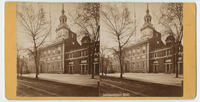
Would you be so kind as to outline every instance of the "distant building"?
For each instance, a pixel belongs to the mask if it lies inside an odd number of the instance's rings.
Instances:
[[[124,49],[123,51],[124,55],[124,71],[127,72],[145,72],[149,73],[155,72],[155,73],[159,72],[168,73],[175,73],[176,67],[175,69],[176,60],[175,62],[176,57],[175,48],[178,47],[175,41],[173,34],[169,34],[169,36],[165,39],[166,43],[165,45],[161,39],[161,33],[160,33],[157,31],[156,31],[151,22],[152,17],[151,16],[149,13],[148,5],[147,7],[146,14],[144,18],[145,23],[141,29],[141,32],[142,36],[140,40],[140,41],[125,48]],[[177,64],[179,73],[183,74],[183,49],[181,45],[181,48],[178,49],[180,53],[178,55]]]
[[[64,8],[63,6],[61,15],[59,18],[60,23],[57,28],[56,31],[56,41],[53,43],[39,49],[40,60],[39,67],[39,72],[42,73],[69,73],[74,74],[72,73],[87,74],[92,74],[90,65],[92,58],[89,56],[90,52],[90,47],[91,41],[90,37],[85,34],[81,41],[81,45],[77,40],[77,34],[71,31],[67,24],[67,18],[65,14]],[[97,47],[95,51],[94,61],[92,65],[94,66],[94,72],[95,74],[99,74],[99,42],[95,42],[97,43]],[[29,66],[28,70],[31,72],[35,72],[35,67],[33,55],[29,54]]]

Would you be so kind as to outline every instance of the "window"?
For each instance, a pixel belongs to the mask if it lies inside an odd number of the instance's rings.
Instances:
[[[60,50],[57,51],[59,55],[61,52]]]
[[[154,53],[154,58],[158,57],[157,56],[157,53]]]
[[[58,50],[61,50],[61,47],[58,47]]]
[[[143,60],[142,65],[143,63],[143,69],[145,66],[145,62]]]
[[[69,58],[72,58],[72,53],[69,53]]]
[[[69,73],[72,74],[73,74],[74,70],[74,66],[73,65],[69,65]]]
[[[143,53],[145,53],[145,50],[143,48]]]
[[[71,58],[75,57],[74,56],[73,52],[72,54],[71,52]]]
[[[137,50],[138,54],[140,51],[139,47]]]
[[[171,50],[169,48],[168,52],[169,56],[171,54]]]
[[[83,56],[82,51],[80,51],[80,56]]]
[[[68,59],[69,58],[69,54],[66,54],[66,58]]]
[[[53,53],[51,54],[55,54],[56,51],[54,50],[52,50]]]
[[[133,57],[135,54],[135,50],[133,48],[132,53]]]
[[[166,55],[170,55],[171,54],[171,50],[169,49],[167,50],[166,51]]]
[[[84,50],[81,51],[81,56],[85,56],[86,55],[86,51]]]
[[[157,41],[157,44],[159,44],[159,41]]]
[[[131,54],[131,50],[129,50],[129,55],[128,53],[129,57]]]
[[[133,69],[135,67],[135,63],[133,61],[132,66]]]
[[[145,48],[147,47],[143,46],[143,50],[147,49]]]

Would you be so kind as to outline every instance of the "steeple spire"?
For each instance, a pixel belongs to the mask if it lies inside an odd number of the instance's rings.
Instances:
[[[64,14],[65,13],[64,8],[64,4],[62,4],[62,14]]]
[[[62,8],[61,12],[62,14],[59,19],[60,20],[60,24],[62,24],[66,23],[67,19],[66,15],[64,14],[65,12],[64,8],[64,4],[62,4]]]
[[[147,8],[146,13],[149,14],[149,7],[147,2]]]
[[[145,22],[145,24],[151,24],[151,20],[152,18],[150,14],[149,13],[149,6],[147,2],[147,7],[146,14],[144,18]]]
[[[153,26],[151,22],[152,18],[150,14],[149,8],[149,4],[147,2],[146,7],[146,15],[144,17],[144,24],[141,30],[145,29],[147,27],[153,28]]]

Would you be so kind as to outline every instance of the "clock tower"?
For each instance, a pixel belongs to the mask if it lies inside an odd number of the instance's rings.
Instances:
[[[70,38],[69,37],[69,33],[70,31],[67,24],[67,16],[65,15],[64,4],[62,4],[62,8],[61,15],[59,18],[60,23],[57,28],[56,31],[56,35],[57,33],[56,38],[57,40],[66,39]]]
[[[153,36],[153,32],[154,28],[151,22],[152,18],[150,14],[149,13],[149,8],[147,3],[147,7],[146,14],[144,18],[144,24],[142,28],[141,27],[142,39],[152,38],[151,37]]]

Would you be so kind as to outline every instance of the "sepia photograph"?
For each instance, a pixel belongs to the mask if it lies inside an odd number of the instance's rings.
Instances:
[[[183,94],[183,30],[183,3],[103,3],[101,7],[101,13],[100,17],[101,22],[100,45],[100,55],[101,79],[100,95],[105,96],[138,96],[145,97],[150,96],[167,97],[181,97]]]
[[[99,21],[100,17],[99,13],[100,7],[100,3],[17,3],[17,60],[17,96],[58,96],[98,96],[98,88],[97,88],[99,77],[99,39],[100,25]]]
[[[17,75],[16,95],[20,97],[106,97],[183,97],[183,76],[184,72],[183,63],[183,3],[142,3],[126,2],[122,3],[118,2],[112,3],[97,2],[93,3],[51,3],[29,2],[16,2],[16,15],[17,61],[16,65]]]

